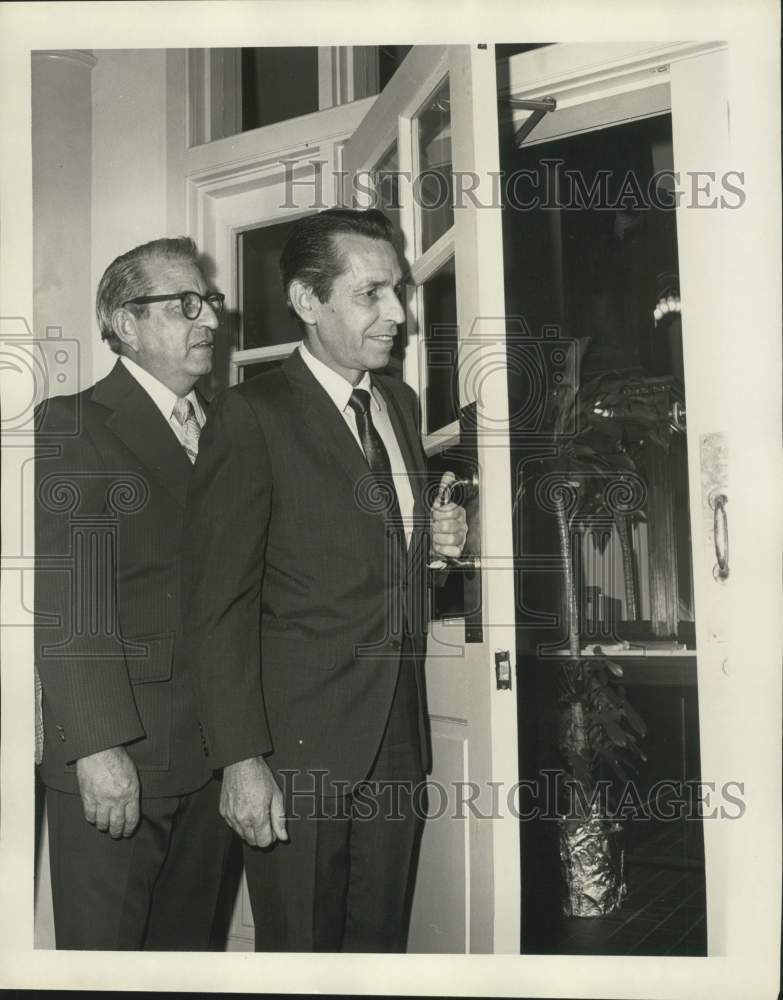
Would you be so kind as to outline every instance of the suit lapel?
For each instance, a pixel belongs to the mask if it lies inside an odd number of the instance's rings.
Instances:
[[[146,469],[184,506],[192,466],[184,450],[158,408],[149,396],[119,360],[111,373],[94,387],[92,400],[112,411],[106,421],[106,426],[139,460]]]
[[[298,414],[307,425],[312,436],[334,459],[336,463],[345,473],[352,485],[369,473],[369,467],[361,449],[335,404],[302,360],[297,350],[283,363],[283,370],[298,400]]]
[[[301,358],[297,350],[284,363],[282,367],[298,399],[298,412],[310,431],[311,435],[345,473],[352,485],[368,473],[368,465],[361,449],[334,403]],[[374,383],[384,398],[392,425],[405,463],[414,497],[414,523],[422,522],[422,495],[426,478],[417,428],[396,398],[396,394],[378,378]]]

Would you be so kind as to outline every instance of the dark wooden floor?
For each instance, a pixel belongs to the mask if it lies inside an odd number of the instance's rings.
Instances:
[[[706,956],[706,908],[705,883],[700,831],[698,841],[694,843],[693,829],[681,824],[668,824],[629,853],[626,859],[628,893],[621,908],[610,916],[598,918],[566,918],[562,920],[556,952],[560,954],[675,956]]]

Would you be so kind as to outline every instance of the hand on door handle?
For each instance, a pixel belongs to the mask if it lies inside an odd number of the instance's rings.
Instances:
[[[457,478],[453,472],[448,471],[443,473],[433,509],[433,514],[443,508],[454,504],[454,489],[461,487],[465,490],[469,488],[474,489],[478,488],[478,478],[475,473],[463,478]],[[448,568],[477,569],[480,565],[480,557],[473,555],[465,555],[461,552],[457,555],[448,555],[436,550],[435,557],[429,564],[429,568],[438,570]],[[466,518],[463,508],[458,508],[458,512],[462,515],[462,532],[467,532]],[[466,533],[459,548],[463,549],[466,538]]]

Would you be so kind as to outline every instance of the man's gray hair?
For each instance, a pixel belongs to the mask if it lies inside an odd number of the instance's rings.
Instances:
[[[139,246],[116,258],[105,271],[98,286],[96,297],[96,316],[102,339],[108,343],[112,351],[121,355],[121,341],[114,331],[112,325],[112,317],[115,311],[131,299],[152,293],[153,279],[146,265],[153,260],[185,260],[199,267],[199,255],[194,241],[188,237],[158,239]],[[144,305],[128,305],[128,309],[139,317],[148,307]]]

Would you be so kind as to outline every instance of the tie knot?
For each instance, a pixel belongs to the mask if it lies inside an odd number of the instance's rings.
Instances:
[[[174,405],[173,413],[179,423],[184,426],[191,416],[195,417],[194,409],[191,400],[184,398],[177,398]]]
[[[354,389],[349,400],[349,404],[353,410],[366,416],[369,413],[371,397],[369,392],[365,389]]]

